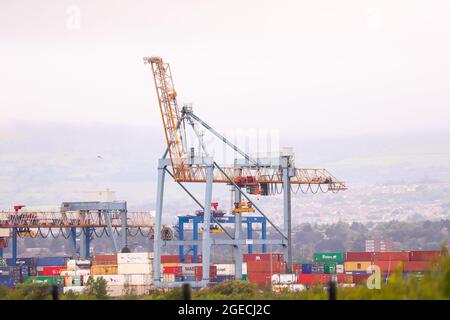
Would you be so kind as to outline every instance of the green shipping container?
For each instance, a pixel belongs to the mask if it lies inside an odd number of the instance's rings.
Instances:
[[[24,283],[46,283],[50,285],[64,286],[64,277],[58,276],[24,276],[23,279]]]
[[[326,262],[328,263],[324,263],[324,273],[327,274],[336,274],[336,263],[332,262]]]
[[[242,275],[242,279],[243,281],[247,281],[247,275]]]
[[[328,262],[343,263],[344,261],[344,253],[342,252],[330,252],[328,253],[322,252],[320,253],[314,253],[314,261],[317,262]]]

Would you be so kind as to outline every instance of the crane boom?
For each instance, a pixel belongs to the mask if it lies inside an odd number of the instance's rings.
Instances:
[[[182,140],[183,138],[182,126],[177,126],[181,121],[181,115],[178,108],[176,91],[174,87],[173,80],[169,64],[164,62],[161,57],[144,57],[144,63],[151,65],[155,83],[159,105],[166,137],[170,159],[174,176],[178,179],[187,179],[187,173],[186,166],[184,162],[186,151],[183,146]]]
[[[194,165],[189,163],[189,158],[186,151],[184,126],[181,125],[185,116],[198,122],[224,142],[232,146],[234,150],[242,154],[249,164],[245,166],[233,167],[224,167],[222,172],[214,170],[213,183],[229,183],[227,176],[232,178],[236,182],[242,181],[249,177],[251,177],[254,184],[281,184],[283,175],[281,168],[274,166],[264,166],[260,165],[195,115],[190,110],[183,108],[182,112],[179,110],[176,97],[177,97],[169,64],[164,62],[161,57],[152,56],[144,58],[144,63],[151,65],[154,79],[167,142],[169,156],[173,174],[173,178],[178,182],[206,182],[206,168],[201,165]],[[294,168],[290,183],[298,185],[326,185],[329,190],[337,191],[346,189],[345,184],[337,179],[324,169],[302,168]]]

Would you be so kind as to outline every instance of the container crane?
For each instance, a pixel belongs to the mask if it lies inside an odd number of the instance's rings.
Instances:
[[[303,192],[313,191],[314,186],[324,192],[330,191],[335,193],[346,189],[345,183],[337,179],[325,169],[307,168],[295,168],[294,155],[290,153],[280,153],[278,157],[253,158],[243,151],[197,116],[190,105],[184,105],[180,110],[169,64],[160,57],[144,57],[144,63],[151,65],[167,146],[166,150],[158,165],[158,179],[155,222],[154,253],[154,282],[156,286],[169,285],[162,282],[160,259],[162,245],[181,245],[196,244],[201,240],[193,241],[162,241],[161,234],[165,175],[167,172],[173,179],[204,211],[203,230],[210,230],[211,222],[219,226],[230,239],[211,239],[210,232],[203,232],[201,241],[203,261],[203,276],[200,284],[193,283],[194,286],[205,286],[209,281],[210,249],[212,244],[233,245],[237,279],[242,278],[242,248],[249,240],[242,237],[242,212],[254,210],[263,215],[282,239],[250,240],[255,244],[271,244],[282,245],[284,249],[288,272],[291,272],[292,263],[291,240],[291,195],[292,185],[297,185]],[[211,213],[212,187],[213,183],[224,183],[232,186],[234,195],[235,210],[232,211],[235,216],[234,235],[230,234]],[[270,195],[280,184],[283,191],[283,214],[284,218],[282,231],[275,225],[250,198],[247,194]],[[209,154],[200,132],[196,126],[200,125],[243,157],[236,159],[233,166],[221,166]],[[187,151],[186,130],[190,125],[205,156],[196,156],[193,147]],[[206,183],[205,198],[203,203],[198,200],[189,191],[183,183]],[[301,188],[306,185],[306,191]]]

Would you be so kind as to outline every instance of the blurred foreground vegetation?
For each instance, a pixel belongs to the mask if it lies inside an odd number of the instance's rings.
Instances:
[[[435,300],[450,299],[450,256],[443,256],[437,261],[432,270],[421,277],[410,276],[404,279],[402,272],[396,271],[385,284],[382,280],[380,289],[369,289],[364,285],[359,285],[353,288],[337,288],[337,300],[372,300],[376,299],[387,300],[419,300],[428,299]],[[254,284],[244,281],[225,281],[212,287],[192,291],[192,299],[216,300],[227,299],[238,300],[249,299],[253,300],[276,299],[323,300],[328,299],[327,291],[320,286],[299,292],[288,292],[274,293],[267,290],[259,290]],[[89,281],[83,294],[70,292],[60,295],[60,299],[67,300],[93,300],[116,299],[133,299],[146,300],[153,299],[157,300],[166,299],[179,300],[183,298],[181,289],[172,289],[166,292],[154,291],[144,296],[138,296],[130,289],[126,287],[123,296],[116,298],[108,297],[106,289],[106,281],[101,278],[94,281]],[[5,287],[0,287],[0,300],[52,300],[51,287],[45,284],[21,284],[12,290]]]

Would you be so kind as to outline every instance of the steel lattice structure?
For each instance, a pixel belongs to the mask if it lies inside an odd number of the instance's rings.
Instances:
[[[275,244],[284,246],[288,272],[292,266],[291,237],[291,201],[292,185],[297,185],[302,192],[316,193],[319,189],[324,192],[330,191],[335,192],[346,190],[346,185],[324,169],[296,168],[293,162],[293,154],[280,154],[275,157],[253,158],[239,148],[193,113],[191,106],[185,105],[179,110],[170,66],[159,57],[145,57],[143,63],[151,65],[167,144],[167,148],[158,165],[158,183],[156,203],[154,252],[154,282],[156,286],[168,285],[161,281],[160,258],[162,245],[197,245],[201,242],[203,259],[203,275],[201,283],[191,283],[195,286],[205,286],[209,281],[210,248],[213,244],[232,245],[235,259],[236,278],[242,279],[242,248],[248,240],[242,236],[242,215],[239,209],[235,211],[234,235],[229,233],[211,214],[212,186],[216,182],[230,185],[234,191],[234,204],[239,207],[243,197],[260,214],[264,217],[276,232],[280,235],[280,239],[272,239],[252,240],[254,244]],[[203,231],[201,240],[164,241],[161,237],[160,228],[162,220],[165,176],[167,172],[204,211]],[[235,159],[233,166],[221,166],[209,154],[202,137],[198,130],[198,126],[202,126],[243,158]],[[282,231],[252,200],[247,194],[269,195],[276,193],[279,185],[283,196],[283,224]],[[202,151],[202,156],[195,156],[194,148],[190,148],[191,153],[187,153],[186,128],[191,125]],[[192,195],[183,183],[205,183],[205,199],[202,203]],[[230,239],[212,239],[209,231],[211,222],[216,223]],[[306,191],[300,187],[306,185]],[[315,192],[312,186],[316,186]]]

